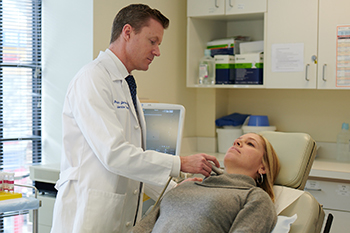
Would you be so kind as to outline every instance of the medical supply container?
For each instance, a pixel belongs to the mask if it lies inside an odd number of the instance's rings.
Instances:
[[[337,160],[342,161],[350,161],[350,137],[349,124],[347,123],[343,123],[342,126],[342,130],[338,133],[337,138]]]
[[[207,42],[207,49],[210,49],[211,53],[211,56],[220,55],[230,55],[239,54],[239,44],[244,41],[250,41],[250,37],[248,36],[233,36],[235,37],[219,39]]]
[[[276,131],[276,126],[270,126],[267,116],[256,115],[252,115],[248,117],[247,117],[242,127],[243,134],[250,133],[259,133],[265,131]]]
[[[14,178],[15,174],[11,172],[12,173],[8,173],[8,192],[9,192],[13,193],[14,191]]]
[[[215,120],[215,123],[217,127],[221,127],[216,129],[217,134],[218,146],[218,152],[221,153],[226,153],[229,148],[233,145],[234,140],[241,136],[243,134],[241,128],[243,124],[249,115],[250,114],[233,113],[226,116],[221,117]]]
[[[210,50],[206,49],[204,52],[204,57],[201,58],[199,65],[199,78],[198,83],[201,84],[215,84],[215,60],[210,54]]]
[[[255,53],[259,53],[264,52],[264,41],[262,40],[260,41],[243,42],[239,44],[240,50],[240,54]]]
[[[263,84],[263,53],[250,53],[248,54],[236,54],[235,57],[235,84],[248,84],[252,85],[257,84]]]
[[[218,152],[221,153],[226,153],[228,149],[232,146],[234,141],[243,134],[243,132],[240,125],[235,127],[233,126],[231,127],[227,126],[223,128],[218,128],[216,129],[218,142]]]
[[[235,75],[234,73],[235,71],[234,62],[235,64],[235,59],[234,55],[216,55],[214,56],[215,62],[216,74],[215,78],[216,80],[216,84],[233,84]]]

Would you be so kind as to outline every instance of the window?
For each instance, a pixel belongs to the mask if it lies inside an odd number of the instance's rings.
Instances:
[[[41,162],[41,0],[0,0],[0,170],[3,172],[15,172],[15,183],[28,184],[33,184],[29,177],[29,166]],[[23,215],[11,217],[0,217],[0,232],[31,232],[31,228],[26,226],[28,215]],[[32,190],[21,189],[17,189],[14,191],[25,193]]]

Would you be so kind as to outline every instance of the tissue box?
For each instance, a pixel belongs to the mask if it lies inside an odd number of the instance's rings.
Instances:
[[[215,61],[216,73],[216,84],[232,84],[234,83],[235,73],[234,75],[235,70],[234,66],[235,62],[235,57],[232,55],[215,55],[214,57]]]
[[[261,41],[257,41],[245,42],[240,43],[239,48],[240,46],[240,54],[257,53],[265,52],[264,51],[264,42],[262,39]]]
[[[251,85],[258,84],[263,84],[263,54],[261,53],[251,53],[249,54],[239,54],[235,55],[235,75],[234,84],[247,84]]]

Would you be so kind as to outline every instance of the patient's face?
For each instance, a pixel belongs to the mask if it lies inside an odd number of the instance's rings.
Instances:
[[[263,168],[262,160],[265,149],[265,144],[261,137],[256,134],[251,133],[243,135],[234,141],[233,146],[229,148],[225,156],[224,161],[225,168],[227,173],[232,173],[248,175],[255,179],[258,171]],[[263,172],[260,170],[261,173],[265,173]]]

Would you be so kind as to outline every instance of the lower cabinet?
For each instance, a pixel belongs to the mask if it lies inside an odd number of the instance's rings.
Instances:
[[[38,221],[39,225],[38,228],[38,232],[43,233],[50,233],[52,224],[53,216],[53,211],[55,200],[55,196],[53,195],[38,195],[38,199],[41,200],[42,205],[41,206],[39,209],[39,214]]]
[[[323,226],[323,228],[325,224],[329,213],[333,215],[333,220],[330,232],[334,233],[347,232],[349,231],[350,224],[349,219],[350,221],[350,212],[342,211],[327,209],[326,208],[324,209],[325,213],[325,220]]]
[[[336,233],[339,232],[347,232],[350,228],[350,181],[346,180],[323,180],[318,178],[314,179],[310,177],[305,186],[305,190],[311,193],[323,207],[325,213],[325,217],[324,226],[325,224],[329,213],[333,214],[333,221],[330,232]]]

